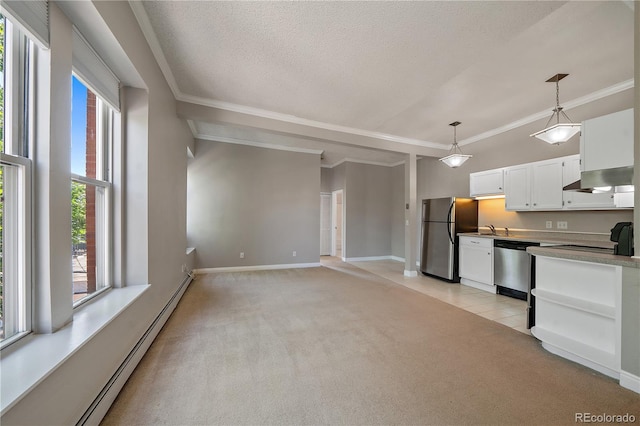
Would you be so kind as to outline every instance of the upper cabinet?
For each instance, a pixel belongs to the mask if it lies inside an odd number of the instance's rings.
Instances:
[[[506,168],[504,173],[505,183],[505,206],[506,210],[529,210],[531,201],[531,165],[525,164],[526,165],[515,166]]]
[[[580,141],[580,150],[582,161],[582,171],[587,171],[609,169],[634,165],[634,124],[633,109],[629,109],[588,120],[582,122],[582,131]]]
[[[592,193],[573,191],[563,191],[563,187],[568,185],[580,179],[580,155],[575,155],[537,162],[508,167],[504,169],[505,209],[512,211],[544,211],[570,209],[575,210],[587,210],[629,208],[633,207],[633,195],[606,193]]]
[[[554,210],[563,208],[563,189],[562,181],[563,175],[562,158],[549,160],[509,167],[505,169],[505,209],[518,211],[533,210]]]
[[[470,195],[473,197],[478,196],[495,195],[504,194],[504,169],[494,169],[470,174]]]
[[[562,158],[538,162],[532,164],[532,181],[531,194],[532,208],[535,210],[549,210],[562,209],[563,205],[563,163]]]
[[[565,209],[607,209],[619,207],[629,207],[628,205],[616,202],[616,197],[611,193],[589,193],[574,191],[564,191],[563,197]],[[563,162],[563,186],[566,186],[576,181],[580,180],[580,172],[581,164],[580,155],[576,154],[565,158]],[[621,197],[626,201],[626,197]]]
[[[634,125],[633,108],[582,122],[580,154],[470,174],[470,188],[471,196],[491,195],[505,193],[505,210],[516,211],[540,211],[576,209],[589,210],[625,208],[633,208],[634,193],[622,193],[621,187],[617,187],[620,192],[596,193],[573,191],[563,191],[564,187],[581,180],[583,184],[589,184],[585,176],[598,174],[593,171],[622,168],[621,171],[628,171],[634,164]]]

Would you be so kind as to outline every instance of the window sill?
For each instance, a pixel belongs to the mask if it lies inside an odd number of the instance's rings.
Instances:
[[[113,289],[75,312],[73,321],[63,328],[52,334],[30,335],[4,350],[0,362],[0,416],[4,414],[90,340],[145,292],[150,286],[145,285]]]

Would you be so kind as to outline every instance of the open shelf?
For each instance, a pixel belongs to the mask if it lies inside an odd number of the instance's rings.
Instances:
[[[576,298],[540,289],[532,289],[531,292],[534,296],[548,302],[593,314],[615,320],[616,316],[616,311],[614,306],[607,305],[596,302]]]

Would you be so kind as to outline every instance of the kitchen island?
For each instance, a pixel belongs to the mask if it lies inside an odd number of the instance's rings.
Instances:
[[[535,325],[530,332],[542,342],[543,347],[551,352],[589,367],[619,380],[622,386],[640,393],[640,259],[593,251],[584,251],[577,247],[528,247],[527,252],[536,257],[535,270],[535,286],[531,294],[536,297]]]

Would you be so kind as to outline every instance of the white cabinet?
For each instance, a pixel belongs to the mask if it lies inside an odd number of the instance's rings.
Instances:
[[[470,174],[470,196],[497,195],[504,194],[504,169],[496,169],[473,173]]]
[[[538,162],[532,164],[531,206],[533,210],[545,210],[562,209],[563,205],[563,170],[562,159],[555,159],[551,160]]]
[[[504,173],[505,203],[506,210],[530,210],[531,188],[531,165],[528,164],[506,168]]]
[[[611,209],[617,207],[616,200],[613,193],[589,193],[573,191],[564,191],[563,195],[564,205],[565,209]],[[579,154],[564,158],[563,175],[563,186],[566,186],[576,181],[580,180],[580,156]]]
[[[633,109],[626,110],[584,121],[582,125],[582,131],[580,141],[580,150],[582,161],[583,171],[599,170],[629,166],[633,166],[634,150],[634,124]]]
[[[618,377],[620,372],[621,331],[621,292],[622,270],[620,266],[546,257],[536,256],[536,288],[531,291],[536,298],[535,325],[531,330],[534,336],[543,342],[543,347],[552,352],[588,366],[612,377]]]
[[[461,284],[477,288],[494,293],[496,292],[493,282],[493,239],[477,237],[459,236],[459,274],[461,278]]]

